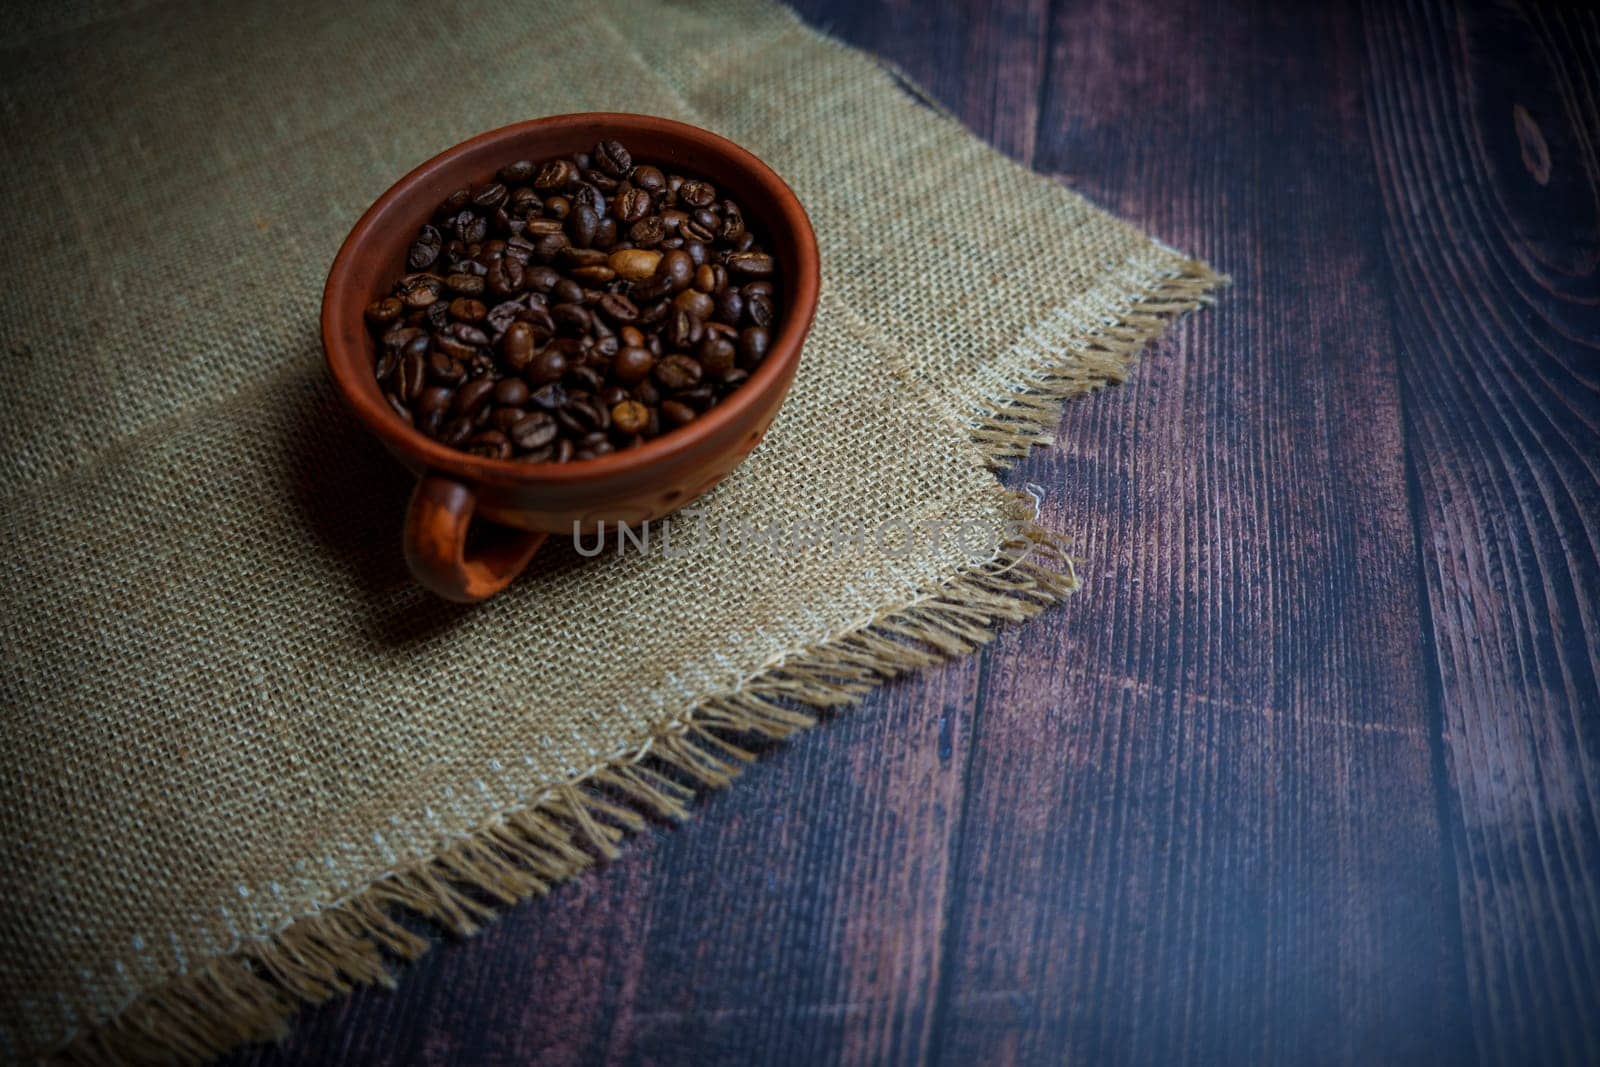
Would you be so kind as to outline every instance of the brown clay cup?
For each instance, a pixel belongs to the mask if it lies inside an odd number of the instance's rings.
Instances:
[[[527,121],[479,135],[423,163],[385,192],[360,219],[342,246],[326,280],[321,327],[327,362],[341,397],[364,426],[419,477],[404,524],[403,548],[412,573],[420,583],[445,598],[466,602],[483,600],[504,588],[524,569],[548,534],[655,521],[715,487],[761,441],[792,383],[818,300],[820,280],[817,245],[807,214],[788,186],[760,160],[724,138],[686,124],[655,117],[613,113],[581,113]],[[406,424],[387,406],[374,376],[375,345],[363,320],[364,308],[404,272],[408,246],[441,200],[463,185],[483,183],[515,159],[541,160],[590,149],[597,141],[614,138],[624,142],[637,159],[710,181],[740,203],[747,219],[777,259],[782,312],[766,358],[746,383],[689,425],[664,434],[638,448],[567,464],[529,464],[478,457],[446,447]],[[475,518],[492,524],[476,533],[470,550],[467,536]]]

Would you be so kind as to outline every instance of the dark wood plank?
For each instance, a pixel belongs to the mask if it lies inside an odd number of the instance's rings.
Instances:
[[[1087,596],[1007,641],[990,663],[968,795],[941,1043],[947,1061],[1302,1062],[1452,1058],[1469,1048],[1452,877],[1437,814],[1429,719],[1428,649],[1417,603],[1418,563],[1408,494],[1394,327],[1383,282],[1385,256],[1359,76],[1363,41],[1358,13],[1342,5],[1163,3],[1133,17],[1123,3],[1088,0],[1058,10],[1036,164],[1178,246],[1192,249],[1235,275],[1226,298],[1151,354],[1131,384],[1069,407],[1056,451],[1032,457],[1018,477],[1052,488],[1051,523],[1076,533],[1092,568]]]
[[[1487,1059],[1584,1062],[1600,1061],[1600,488],[1600,18],[1594,10],[1521,3],[1456,9],[1435,3],[1369,4],[1365,39],[1371,100],[1370,137],[1380,176],[1401,346],[1410,455],[1426,553],[1426,602],[1436,643],[1450,816],[1478,1052]]]

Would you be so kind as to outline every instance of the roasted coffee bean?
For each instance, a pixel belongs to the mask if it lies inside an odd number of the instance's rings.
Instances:
[[[497,406],[493,408],[489,423],[493,428],[507,433],[529,413],[518,407]]]
[[[409,269],[413,271],[424,271],[431,267],[438,257],[443,245],[441,232],[432,225],[424,225],[409,250],[407,262]]]
[[[648,279],[655,273],[662,259],[662,254],[656,251],[640,248],[632,248],[611,253],[606,264],[620,277],[629,282],[639,282]]]
[[[536,165],[530,160],[519,160],[502,167],[497,174],[499,180],[513,186],[527,182],[536,173]]]
[[[677,191],[677,197],[679,202],[691,208],[707,208],[716,201],[716,190],[709,182],[693,179],[682,181]]]
[[[583,285],[596,287],[605,285],[616,277],[616,272],[608,266],[603,263],[594,265],[573,268],[570,272],[573,278]]]
[[[667,185],[665,176],[661,170],[653,165],[645,164],[635,166],[630,176],[630,180],[633,184],[654,194],[664,190]]]
[[[502,297],[515,295],[525,287],[525,269],[517,260],[502,258],[491,263],[486,278],[487,287],[494,294]]]
[[[618,221],[630,225],[644,219],[650,212],[653,206],[653,199],[649,191],[636,187],[629,187],[619,192],[613,201],[613,212]]]
[[[536,385],[559,381],[567,372],[569,365],[568,359],[560,349],[552,346],[543,350],[533,359],[528,368],[527,375],[530,382]]]
[[[511,443],[505,434],[493,429],[480,432],[469,438],[467,449],[469,453],[487,458],[500,459],[510,458],[511,450]]]
[[[525,382],[518,378],[512,377],[500,380],[494,387],[493,400],[498,405],[513,407],[519,407],[527,402],[530,396],[530,391]]]
[[[451,228],[458,239],[470,245],[483,241],[487,232],[487,220],[479,213],[468,208],[460,211],[451,220]]]
[[[380,384],[390,378],[398,365],[398,355],[391,349],[384,348],[380,351],[375,362],[374,373]]]
[[[555,323],[558,331],[579,337],[588,332],[592,325],[592,315],[581,303],[559,303],[550,309],[551,316]]]
[[[611,365],[611,374],[620,382],[626,384],[637,383],[648,376],[655,364],[655,356],[645,347],[627,347],[618,352]]]
[[[673,299],[673,304],[676,309],[690,314],[703,321],[712,317],[715,305],[712,297],[705,292],[690,288],[683,290]]]
[[[597,168],[616,178],[626,177],[633,167],[632,155],[620,141],[608,140],[596,144],[593,153],[593,160]]]
[[[721,224],[716,235],[721,242],[730,243],[738,240],[745,234],[745,226],[741,211],[736,203],[730,200],[724,200],[719,206],[721,214]]]
[[[461,387],[455,395],[452,411],[459,416],[474,417],[489,402],[497,384],[486,378],[480,378],[471,381]]]
[[[552,416],[544,412],[531,412],[509,430],[509,438],[518,448],[528,450],[541,448],[554,441],[559,428]]]
[[[715,235],[715,228],[701,224],[696,218],[691,217],[683,222],[679,228],[679,235],[687,242],[691,241],[702,245],[713,240]],[[697,263],[703,261],[705,253],[703,248],[693,256]]]
[[[508,194],[507,186],[497,182],[488,184],[477,191],[471,198],[471,203],[484,210],[492,210],[501,206],[506,202]]]
[[[661,333],[663,340],[674,348],[689,349],[699,344],[704,335],[703,321],[690,312],[675,308]]]
[[[557,159],[546,163],[539,169],[534,180],[535,189],[541,191],[548,190],[552,191],[564,189],[579,180],[579,170],[570,159]]]
[[[404,306],[398,298],[391,296],[374,301],[367,306],[364,313],[367,321],[374,328],[382,327],[397,320],[404,310]]]
[[[772,297],[764,293],[757,293],[746,298],[744,312],[745,316],[752,325],[763,327],[771,327],[775,311]]]
[[[515,219],[531,220],[543,210],[543,203],[536,192],[531,188],[524,185],[513,190],[508,200],[508,210]]]
[[[694,408],[677,400],[665,400],[660,406],[661,415],[666,424],[672,427],[680,427],[694,420],[697,414]]]
[[[445,285],[452,292],[460,296],[473,297],[481,296],[485,289],[484,277],[474,272],[458,271],[448,275],[445,279]]]
[[[559,382],[552,382],[542,386],[533,392],[530,397],[530,403],[535,406],[547,411],[552,411],[564,406],[568,402],[569,398],[565,389]]]
[[[747,370],[755,367],[765,358],[770,344],[770,333],[765,327],[751,326],[740,332],[738,344],[739,365]]]
[[[668,234],[665,224],[659,215],[652,215],[634,223],[628,231],[628,239],[639,248],[652,248],[661,244]]]
[[[427,371],[430,378],[435,381],[450,386],[460,385],[467,377],[467,367],[465,363],[442,351],[431,353],[427,361]]]
[[[597,307],[601,314],[612,322],[619,324],[631,323],[637,319],[639,313],[636,305],[627,297],[617,293],[605,293],[598,302]]]
[[[454,398],[454,390],[447,386],[435,385],[424,389],[414,403],[414,412],[419,415],[439,414],[449,408]]]
[[[713,182],[636,162],[623,144],[608,140],[566,158],[507,163],[490,182],[457,190],[442,203],[408,248],[407,273],[363,310],[377,345],[373,372],[398,418],[449,446],[491,458],[563,463],[639,446],[710,411],[766,358],[779,315],[775,259],[750,230],[737,201],[720,196]]]
[[[409,403],[416,400],[426,386],[427,363],[424,357],[414,351],[408,350],[400,359],[397,374],[397,395]]]
[[[478,300],[465,297],[458,297],[449,304],[449,314],[454,318],[462,322],[474,323],[484,321],[487,315],[487,310],[484,304]]]
[[[690,357],[682,354],[670,355],[657,363],[653,371],[653,377],[660,386],[670,391],[675,391],[690,388],[698,384],[703,374],[700,364]]]
[[[589,205],[580,203],[574,207],[567,219],[567,232],[572,244],[580,248],[589,248],[592,243],[599,224],[599,216]]]
[[[737,324],[746,311],[745,301],[740,291],[730,285],[715,294],[714,301],[714,309],[713,316],[717,321],[731,326]]]
[[[442,280],[436,276],[427,274],[409,275],[400,284],[398,294],[405,305],[412,309],[422,309],[437,301],[441,296],[443,288]]]
[[[736,359],[736,346],[725,338],[715,334],[708,334],[703,340],[697,352],[700,363],[707,375],[715,379],[724,380],[727,373],[735,367]]]
[[[727,256],[726,267],[730,272],[749,277],[768,277],[773,273],[774,265],[772,257],[764,253],[754,252],[737,252]]]

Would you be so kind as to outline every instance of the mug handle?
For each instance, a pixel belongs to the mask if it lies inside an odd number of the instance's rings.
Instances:
[[[481,601],[502,590],[524,570],[548,535],[493,525],[496,536],[468,559],[465,545],[476,505],[475,492],[457,480],[429,470],[419,480],[411,497],[403,533],[403,550],[411,572],[420,584],[446,599],[466,603]]]

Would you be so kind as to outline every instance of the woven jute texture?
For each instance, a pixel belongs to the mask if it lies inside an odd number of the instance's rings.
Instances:
[[[1076,587],[1069,561],[993,471],[1051,428],[1061,400],[1121,376],[1142,345],[1217,284],[1215,275],[989,150],[880,66],[767,3],[354,6],[290,2],[259,6],[180,3],[35,12],[7,43],[0,137],[9,147],[1,217],[10,250],[3,314],[7,383],[0,395],[4,641],[0,648],[0,1053],[196,1059],[278,1030],[297,1006],[386,975],[425,946],[423,925],[468,932],[500,908],[580,871],[648,820],[681,817],[697,789],[728,782],[755,740],[784,736],[899,671],[970,650],[1000,623],[1027,618]],[[554,538],[527,577],[492,602],[467,610],[430,599],[407,580],[397,542],[409,480],[339,408],[323,367],[316,328],[323,275],[350,224],[397,175],[469,134],[538,115],[585,110],[648,111],[700,124],[748,146],[787,179],[811,212],[823,251],[824,298],[790,399],[763,446],[703,503],[675,550],[583,556]],[[828,543],[819,529],[874,532]]]

